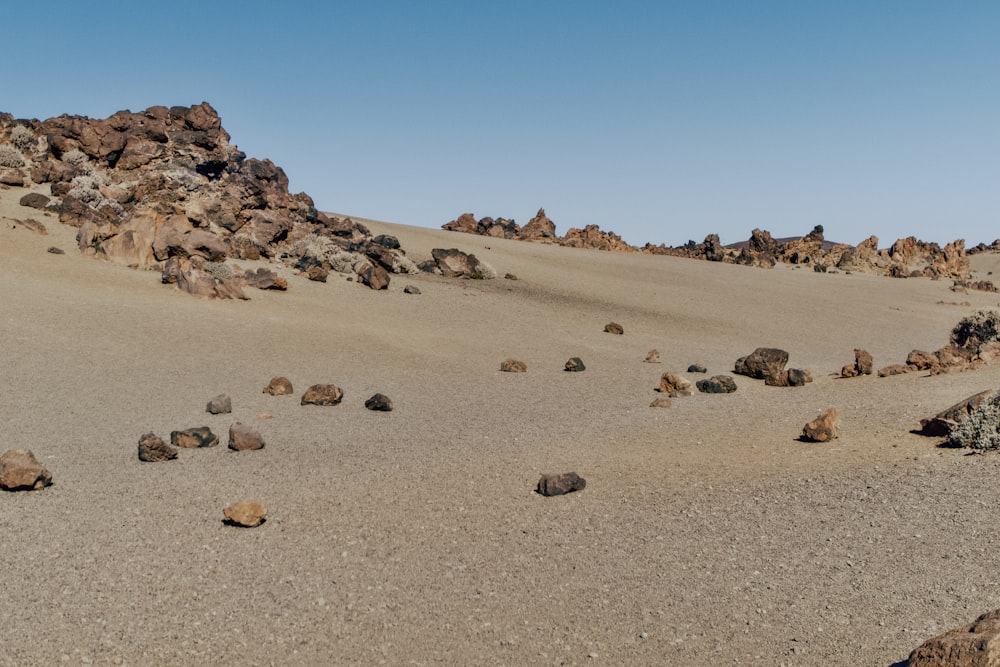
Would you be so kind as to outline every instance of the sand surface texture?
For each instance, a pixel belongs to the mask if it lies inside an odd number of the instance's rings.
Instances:
[[[23,191],[7,191],[0,209],[0,425],[5,449],[29,448],[55,476],[52,488],[1,495],[0,663],[550,665],[890,665],[925,639],[1000,606],[995,510],[1000,502],[1000,456],[968,456],[911,433],[920,420],[979,390],[999,386],[1000,368],[937,376],[833,378],[858,346],[870,351],[877,367],[903,362],[910,349],[939,349],[960,317],[999,303],[996,294],[949,292],[950,281],[903,280],[778,268],[772,271],[674,258],[585,251],[372,222],[373,232],[395,234],[416,262],[428,258],[432,247],[459,247],[520,280],[455,280],[428,275],[395,277],[388,291],[375,292],[333,273],[325,285],[291,275],[288,293],[251,291],[249,302],[202,301],[159,284],[159,274],[111,266],[76,253],[72,229],[15,203]],[[648,408],[661,374],[701,363],[716,375],[759,346],[781,347],[816,380],[802,388],[776,388],[736,375],[737,393],[676,398],[669,409]],[[140,463],[135,452],[140,435],[209,425],[224,442],[162,463]],[[842,436],[828,445],[798,442],[803,424],[831,405],[842,414]],[[532,492],[540,473],[569,471],[587,478],[585,491],[549,499]],[[250,530],[225,525],[221,509],[243,499],[267,504],[267,522]],[[261,430],[266,449],[236,453],[225,448],[227,429],[237,420]],[[300,406],[301,393],[315,383],[334,383],[346,392],[340,406]],[[271,397],[261,389],[278,374],[291,379],[296,394]],[[233,398],[233,414],[209,415],[204,404],[223,391]],[[394,412],[371,412],[363,404],[376,391],[392,397]],[[526,374],[500,373],[499,364],[509,356],[526,362]],[[16,223],[21,217],[39,218],[50,230],[44,237]],[[582,374],[562,370],[572,355],[587,363]],[[609,320],[624,325],[623,337],[602,332]],[[662,364],[642,363],[650,348],[661,351]]]

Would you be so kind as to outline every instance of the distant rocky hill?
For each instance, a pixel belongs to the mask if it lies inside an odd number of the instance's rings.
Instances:
[[[347,218],[335,218],[318,211],[309,195],[289,193],[287,175],[270,161],[248,158],[232,144],[216,111],[206,102],[192,107],[151,107],[139,113],[121,111],[103,120],[65,115],[43,121],[18,119],[0,112],[0,185],[17,188],[48,184],[51,198],[34,194],[21,203],[57,212],[61,222],[79,228],[78,241],[82,252],[136,268],[159,268],[165,280],[199,295],[244,298],[244,286],[284,289],[285,282],[266,269],[244,273],[223,262],[229,259],[281,261],[307,273],[311,279],[324,280],[329,271],[353,273],[372,287],[385,287],[391,273],[419,271],[392,237],[373,237],[367,228]]]
[[[971,275],[964,240],[957,240],[942,248],[937,244],[920,241],[913,237],[898,240],[887,249],[878,249],[878,238],[874,236],[855,246],[826,242],[822,226],[817,226],[806,236],[775,240],[766,230],[754,229],[749,240],[723,247],[717,234],[709,234],[702,243],[689,242],[682,246],[672,247],[648,243],[640,248],[628,244],[613,232],[600,230],[597,225],[589,225],[583,229],[571,229],[562,237],[558,236],[553,221],[541,210],[523,229],[512,220],[485,217],[477,221],[472,213],[467,213],[443,225],[443,229],[503,238],[613,251],[674,256],[768,268],[774,267],[778,262],[811,266],[816,270],[840,269],[896,277],[922,276],[967,279]],[[985,251],[991,247],[980,244],[976,250]]]

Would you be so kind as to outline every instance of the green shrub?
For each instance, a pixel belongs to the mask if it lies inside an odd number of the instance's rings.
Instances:
[[[954,328],[951,333],[951,342],[956,346],[977,351],[982,344],[993,341],[1000,340],[1000,314],[995,311],[978,311],[978,312],[961,320]]]
[[[985,450],[1000,449],[1000,394],[985,400],[963,421],[948,435],[948,442],[949,446]]]
[[[25,161],[20,152],[12,146],[8,145],[0,145],[0,167],[9,168],[20,168],[25,166]]]

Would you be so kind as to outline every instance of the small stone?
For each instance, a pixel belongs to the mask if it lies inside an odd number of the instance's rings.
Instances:
[[[839,432],[840,416],[836,409],[831,407],[821,412],[815,419],[804,426],[802,434],[802,439],[807,441],[816,442],[827,442],[839,437]]]
[[[171,431],[171,445],[175,447],[184,448],[202,448],[215,446],[219,444],[219,440],[218,436],[214,434],[208,426],[191,428],[181,431]]]
[[[578,357],[572,357],[566,362],[565,367],[565,371],[576,372],[580,372],[585,370],[585,366],[582,360]]]
[[[660,354],[657,349],[652,349],[648,351],[648,352],[644,361],[646,363],[660,363]]]
[[[552,496],[561,495],[572,492],[583,490],[586,485],[586,480],[574,472],[559,474],[543,474],[538,483],[536,489],[537,493],[544,496]]]
[[[329,270],[322,266],[314,264],[308,267],[305,272],[308,279],[312,281],[327,283]]]
[[[619,324],[614,322],[610,322],[604,326],[604,330],[605,332],[617,335],[623,335],[624,331],[623,327]]]
[[[656,391],[670,395],[683,395],[690,394],[689,390],[692,385],[692,383],[684,377],[672,372],[667,372],[662,375]]]
[[[65,251],[55,246],[51,246],[47,248],[47,252],[53,254],[61,255],[65,254]]]
[[[701,380],[696,383],[697,389],[703,393],[732,393],[736,391],[737,387],[732,377],[725,375],[718,375],[705,380]]]
[[[406,285],[402,291],[406,294],[417,295],[421,294],[421,290],[417,287],[413,285]]]
[[[344,394],[340,388],[332,384],[317,384],[310,387],[301,398],[301,405],[315,405],[326,406],[339,404],[342,400]]]
[[[500,369],[502,372],[519,373],[523,373],[527,371],[527,367],[525,362],[513,359],[506,359],[501,364]]]
[[[393,403],[389,397],[381,393],[377,393],[365,401],[365,407],[370,410],[388,412],[393,410]]]
[[[515,281],[518,280],[518,276],[512,273],[506,273],[504,277],[506,279]]]
[[[289,395],[294,393],[292,384],[286,377],[274,377],[264,389],[263,392],[271,395]]]
[[[686,372],[693,373],[698,373],[703,374],[707,373],[707,369],[704,365],[695,363],[689,366]]]
[[[177,458],[177,450],[165,443],[162,439],[150,431],[140,437],[138,445],[138,457],[141,461],[150,462],[161,462]]]
[[[211,414],[227,414],[232,412],[232,403],[230,397],[225,394],[220,394],[209,401],[206,407],[206,411]]]
[[[239,422],[235,422],[229,429],[229,440],[228,447],[235,451],[259,450],[264,448],[266,444],[260,432]]]
[[[223,509],[225,518],[225,522],[231,525],[242,527],[256,527],[263,523],[267,514],[267,509],[262,502],[255,501],[244,501],[235,503]]]
[[[655,399],[650,405],[650,407],[661,408],[667,408],[671,407],[671,398],[664,396]]]
[[[0,488],[7,491],[32,490],[40,489],[52,484],[52,474],[39,463],[31,451],[27,450],[9,450],[0,456]]]

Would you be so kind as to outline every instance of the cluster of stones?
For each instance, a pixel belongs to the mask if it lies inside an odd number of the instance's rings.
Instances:
[[[324,280],[330,270],[359,276],[358,281],[378,290],[387,287],[390,273],[415,273],[419,270],[391,236],[373,236],[367,228],[351,219],[328,216],[317,210],[308,194],[290,194],[286,174],[268,160],[248,159],[230,140],[216,111],[207,103],[189,107],[151,107],[139,113],[121,111],[103,120],[65,115],[43,121],[15,119],[9,114],[0,114],[0,147],[16,159],[6,160],[1,179],[7,185],[26,187],[49,185],[50,197],[33,192],[25,205],[57,212],[61,222],[78,228],[79,247],[84,253],[136,268],[160,268],[165,282],[199,295],[220,298],[241,298],[243,288],[285,289],[288,283],[268,269],[250,274],[222,263],[229,259],[281,261],[315,280]]]
[[[307,389],[300,399],[300,405],[332,406],[340,404],[344,396],[343,389],[333,384],[314,384]],[[294,394],[294,387],[288,378],[279,376],[273,378],[263,390],[264,393],[276,396]],[[376,393],[365,401],[365,406],[368,410],[387,412],[393,410],[393,403],[389,397],[381,393]]]
[[[789,356],[788,352],[777,348],[771,348],[759,347],[750,354],[737,360],[734,369],[734,373],[757,379],[763,379],[768,386],[803,386],[813,380],[810,372],[802,369],[785,369]]]
[[[512,219],[485,217],[477,221],[473,213],[465,213],[441,227],[447,230],[500,238],[557,244],[568,247],[585,248],[619,252],[638,252],[638,249],[625,242],[616,233],[602,231],[598,225],[588,225],[582,229],[571,228],[561,237],[557,235],[555,223],[546,214],[544,210],[540,208],[535,216],[523,228]]]

